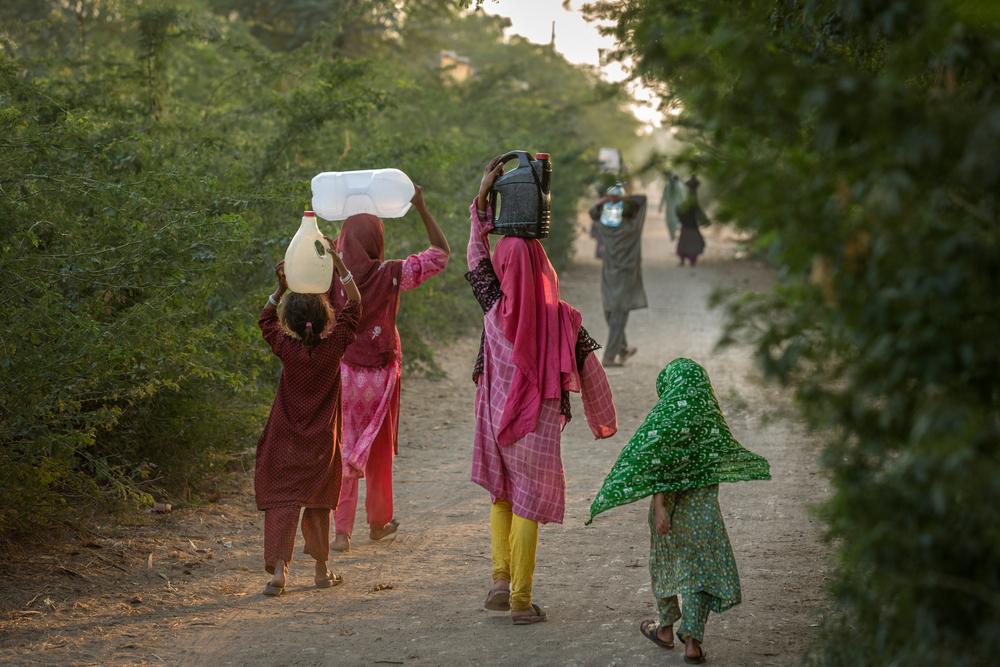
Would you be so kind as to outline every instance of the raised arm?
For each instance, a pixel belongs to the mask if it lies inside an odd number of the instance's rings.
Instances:
[[[425,227],[430,245],[440,249],[447,255],[450,255],[450,247],[446,238],[442,230],[430,212],[424,200],[421,187],[415,184],[415,193],[411,201],[418,212]]]
[[[503,164],[498,156],[490,161],[485,167],[478,194],[470,208],[470,236],[467,249],[467,262],[469,271],[476,271],[483,259],[490,259],[490,250],[488,235],[492,228],[492,213],[488,201],[488,195],[496,178],[503,173]]]
[[[277,312],[277,306],[287,289],[284,271],[284,262],[280,261],[275,267],[275,274],[278,281],[278,287],[268,298],[268,302],[261,312],[258,323],[264,339],[268,343],[275,355],[281,358],[284,345],[287,339],[281,327]]]
[[[347,268],[342,259],[336,250],[334,240],[328,237],[324,237],[326,241],[333,261],[335,272],[335,278],[340,280],[344,288],[347,300],[351,302],[360,302],[361,295],[351,273]]]

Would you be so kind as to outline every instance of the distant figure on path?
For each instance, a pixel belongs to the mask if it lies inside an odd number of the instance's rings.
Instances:
[[[663,212],[669,236],[671,241],[675,240],[680,226],[680,221],[678,215],[678,207],[682,203],[684,196],[683,188],[679,176],[671,171],[667,171],[664,176],[665,182],[658,210]]]
[[[315,586],[325,588],[340,584],[343,578],[328,571],[330,514],[337,505],[341,482],[341,442],[342,432],[340,360],[355,336],[362,313],[360,294],[351,274],[333,250],[332,240],[327,240],[339,280],[332,281],[346,290],[346,303],[334,313],[330,304],[330,294],[287,294],[283,262],[275,268],[279,284],[259,317],[260,330],[272,351],[282,362],[281,375],[271,411],[257,446],[255,469],[255,493],[258,510],[264,511],[264,556],[266,572],[274,574],[262,593],[274,596],[284,593],[300,512],[305,552],[315,558]]]
[[[678,214],[681,225],[681,231],[677,246],[677,252],[682,267],[687,259],[693,268],[696,264],[699,256],[704,252],[705,242],[699,227],[708,225],[709,221],[698,201],[698,189],[701,183],[693,174],[686,183],[688,189],[685,200],[680,206]]]
[[[637,352],[636,347],[628,347],[625,331],[630,311],[647,307],[647,299],[642,282],[641,246],[647,199],[644,195],[628,196],[622,184],[615,184],[589,211],[604,247],[602,271],[602,300],[609,332],[602,363],[607,367],[617,367]]]
[[[428,248],[403,260],[384,258],[384,225],[378,217],[365,214],[351,216],[346,220],[336,241],[345,263],[355,276],[362,295],[363,314],[356,339],[345,351],[339,370],[343,379],[344,428],[343,451],[343,478],[339,505],[334,514],[335,532],[334,551],[349,551],[357,507],[359,478],[366,478],[366,510],[370,540],[378,541],[396,532],[398,524],[393,514],[392,463],[397,450],[400,400],[401,348],[396,322],[401,293],[414,289],[446,268],[450,251],[446,238],[425,204],[421,189],[418,185],[412,201],[424,224],[430,244]],[[346,293],[337,291],[335,301],[338,305],[346,301]]]
[[[498,157],[487,164],[478,195],[471,204],[467,278],[484,313],[484,329],[479,356],[472,374],[476,387],[472,480],[491,493],[492,586],[483,605],[490,611],[510,611],[515,626],[546,621],[546,613],[531,599],[539,523],[563,522],[565,503],[565,478],[560,449],[561,430],[570,418],[569,392],[581,392],[588,425],[596,438],[608,438],[617,431],[615,408],[605,372],[593,353],[599,347],[582,326],[582,314],[559,299],[558,278],[539,240],[507,236],[500,239],[491,258],[489,237],[493,216],[486,199],[495,179],[502,173],[503,166]]]
[[[704,627],[710,611],[720,613],[741,602],[741,589],[738,571],[718,501],[719,483],[771,479],[767,460],[745,449],[734,439],[723,416],[705,369],[695,362],[681,357],[666,365],[656,381],[658,401],[622,451],[591,506],[589,524],[598,513],[651,496],[652,500],[648,518],[651,543],[649,567],[660,620],[642,621],[639,631],[650,640],[665,649],[674,648],[674,623],[681,620],[676,635],[685,645],[685,663],[704,663]]]

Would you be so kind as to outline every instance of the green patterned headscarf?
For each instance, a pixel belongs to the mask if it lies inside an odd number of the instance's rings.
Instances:
[[[597,514],[660,492],[669,493],[728,482],[770,479],[770,469],[767,460],[747,450],[734,439],[725,421],[706,372],[700,365],[690,359],[678,358],[668,364],[657,378],[658,402],[623,449],[590,508],[589,524]]]

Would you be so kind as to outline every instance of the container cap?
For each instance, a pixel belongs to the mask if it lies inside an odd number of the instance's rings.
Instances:
[[[303,214],[304,217],[315,217],[316,215],[314,211],[310,210],[305,210]]]
[[[536,160],[549,160],[550,158],[550,154],[546,152],[538,152],[535,156]]]

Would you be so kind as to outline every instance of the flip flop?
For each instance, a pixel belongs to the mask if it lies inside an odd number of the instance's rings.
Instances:
[[[484,604],[484,608],[491,611],[503,611],[505,612],[510,610],[510,592],[508,587],[502,588],[492,588],[488,593]]]
[[[285,587],[283,586],[277,586],[273,585],[269,582],[264,588],[262,594],[266,596],[279,596],[284,593]]]
[[[690,657],[685,653],[684,662],[688,664],[701,664],[705,662],[707,654],[704,650],[699,647],[700,652],[699,656],[694,658]]]
[[[675,645],[673,642],[668,643],[660,639],[658,635],[658,631],[661,627],[659,623],[651,619],[646,619],[640,625],[640,630],[641,634],[654,643],[659,646],[666,649],[673,649]]]
[[[396,533],[399,523],[396,519],[392,519],[390,522],[376,532],[376,530],[373,526],[370,530],[370,539],[373,541],[379,541],[387,537]]]
[[[328,570],[325,578],[315,580],[315,584],[316,588],[324,589],[333,587],[343,583],[343,577],[339,575],[334,574]]]
[[[526,625],[544,622],[547,620],[547,614],[536,604],[532,603],[530,613],[527,611],[512,612],[512,623],[515,625]]]

